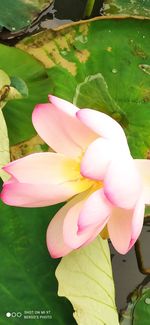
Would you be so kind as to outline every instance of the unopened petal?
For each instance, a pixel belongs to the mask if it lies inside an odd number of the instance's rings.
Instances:
[[[81,168],[80,168],[82,176],[92,179],[99,180],[103,180],[105,175],[107,171],[108,166],[113,157],[120,154],[118,147],[111,141],[107,139],[102,138],[98,138],[90,144],[85,152],[81,161]]]
[[[135,159],[135,163],[138,169],[142,180],[143,186],[143,193],[145,204],[150,205],[150,160],[142,159]]]
[[[48,227],[46,237],[47,247],[50,254],[52,258],[58,258],[66,255],[73,250],[72,249],[72,248],[67,245],[64,241],[63,234],[63,228],[64,218],[68,210],[67,211],[66,205],[58,211],[51,221]]]
[[[97,110],[87,109],[81,109],[76,113],[79,120],[96,133],[100,136],[110,140],[115,141],[118,145],[118,143],[125,146],[126,147],[126,151],[129,152],[129,150],[125,134],[121,126],[113,119],[109,116],[101,112],[95,111]]]
[[[74,117],[77,112],[80,109],[73,104],[72,103],[65,100],[61,98],[51,95],[49,95],[48,98],[51,103],[56,107],[65,113],[66,113],[70,116]]]
[[[83,205],[79,215],[79,218],[78,225],[81,233],[85,228],[95,224],[99,225],[100,232],[103,229],[108,220],[111,210],[111,205],[107,199],[104,194],[103,189],[99,189],[91,194],[87,199]]]
[[[86,126],[82,122],[77,119],[76,114],[78,110],[75,106],[65,101],[58,98],[51,97],[52,104],[40,104],[35,107],[32,118],[34,127],[43,140],[52,148],[57,152],[62,153],[68,156],[72,157],[76,157],[82,154],[82,150],[86,148],[89,143],[95,139],[97,135],[93,132]]]
[[[118,252],[122,254],[126,254],[132,247],[140,234],[142,228],[144,216],[144,211],[145,207],[144,204],[143,197],[141,197],[135,207],[135,208],[129,210],[120,208],[115,208],[113,209],[109,220],[107,225],[109,234],[111,240],[113,245]]]
[[[63,230],[63,234],[65,243],[74,249],[84,246],[90,243],[100,232],[102,227],[103,227],[101,222],[101,224],[97,223],[92,223],[85,227],[80,227],[79,222],[79,218],[85,203],[86,197],[85,199],[81,200],[75,204],[71,205],[65,217],[64,221]],[[106,223],[106,220],[103,222]]]
[[[121,151],[120,153],[120,157],[116,157],[118,158],[112,160],[107,170],[106,176],[104,180],[104,192],[106,196],[110,201],[113,204],[119,207],[127,209],[131,209],[136,203],[142,190],[142,188],[140,176],[138,171],[132,158],[128,156],[122,155]]]
[[[80,235],[78,232],[78,222],[79,214],[87,195],[87,191],[86,194],[81,194],[77,196],[68,202],[65,206],[60,209],[50,223],[48,228],[47,235],[47,245],[50,253],[52,257],[59,257],[63,256],[67,254],[72,250],[81,246],[86,245],[89,240],[90,243],[90,238],[94,239],[94,236],[97,236],[98,232],[97,227],[92,226],[86,230]]]

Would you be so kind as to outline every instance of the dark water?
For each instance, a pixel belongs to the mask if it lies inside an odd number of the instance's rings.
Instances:
[[[133,291],[140,286],[143,286],[150,282],[150,251],[149,247],[150,237],[150,217],[146,217],[145,220],[142,232],[136,245],[130,251],[130,252],[125,255],[121,255],[117,253],[114,249],[110,243],[112,259],[113,275],[114,275],[116,294],[116,303],[119,311],[125,309],[128,300],[130,300],[130,296]]]
[[[57,11],[56,16],[57,18],[62,19],[70,19],[74,21],[76,21],[84,18],[84,14],[87,2],[87,0],[55,0],[55,2],[54,6]],[[95,0],[94,6],[90,17],[94,17],[100,15],[100,14],[104,0]]]
[[[74,21],[75,21],[79,20],[83,18],[84,11],[86,6],[87,0],[66,0],[55,0],[54,7],[56,10],[56,18],[61,19],[70,19]]]

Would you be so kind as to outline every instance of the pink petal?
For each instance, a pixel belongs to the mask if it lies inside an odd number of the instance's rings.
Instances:
[[[60,183],[72,180],[77,180],[79,177],[79,163],[74,160],[67,158],[60,154],[49,152],[44,153],[37,153],[29,155],[25,157],[12,162],[8,164],[3,168],[6,172],[15,177],[18,181],[22,183],[37,184],[60,184]]]
[[[134,209],[127,210],[127,209],[118,208],[114,208],[111,215],[107,225],[109,234],[111,240],[113,245],[118,252],[122,254],[126,254],[131,248],[134,244],[140,234],[142,228],[144,216],[144,203],[143,198],[142,196]]]
[[[52,148],[57,152],[62,153],[69,156],[74,157],[81,155],[83,150],[87,147],[89,143],[95,139],[98,136],[93,132],[81,122],[77,118],[75,113],[79,110],[75,106],[65,101],[55,97],[50,97],[53,104],[40,104],[35,107],[32,118],[34,127],[38,133],[48,145]]]
[[[135,163],[137,168],[138,168],[142,181],[143,185],[143,193],[145,204],[146,204],[150,205],[150,160],[142,159],[135,159]]]
[[[100,231],[101,231],[107,222],[111,211],[111,206],[109,202],[106,198],[104,194],[103,189],[99,189],[91,194],[84,203],[79,216],[78,225],[80,233],[87,227],[98,224],[99,226]]]
[[[48,98],[51,103],[56,107],[61,110],[65,113],[69,114],[70,116],[74,117],[77,112],[79,109],[79,108],[75,106],[75,105],[70,102],[67,101],[63,99],[52,95],[48,95]]]
[[[134,161],[131,157],[124,155],[120,152],[120,158],[113,159],[109,166],[107,170],[106,176],[104,180],[104,192],[106,196],[110,201],[113,204],[117,206],[122,208],[129,209],[133,208],[142,190],[141,181],[138,170],[137,169],[135,165]]]
[[[82,235],[78,234],[78,222],[79,214],[85,200],[85,194],[80,194],[67,203],[65,206],[60,209],[50,223],[48,228],[47,235],[47,245],[51,256],[57,258],[65,255],[69,253],[70,251],[83,245],[86,245],[87,241],[91,239],[91,236],[94,240],[94,234],[96,237],[98,232],[97,227],[93,226],[90,227],[81,234]]]
[[[114,156],[120,153],[118,149],[118,153],[117,151],[118,147],[117,148],[112,141],[102,138],[98,138],[89,145],[81,161],[81,169],[80,169],[82,176],[92,179],[99,180],[103,180],[108,166],[110,162],[113,157]]]
[[[87,109],[80,109],[76,114],[79,120],[96,133],[100,136],[113,141],[122,145],[125,145],[127,153],[129,150],[125,134],[121,126],[113,119],[109,116],[101,112],[95,111],[97,110]]]
[[[80,213],[82,213],[82,209],[84,205],[85,201],[80,201],[70,208],[64,219],[63,232],[64,239],[65,243],[74,249],[87,245],[92,240],[96,237],[101,230],[103,226],[106,222],[106,220],[104,221],[102,226],[102,222],[99,224],[95,223],[88,226],[89,227],[82,228],[82,230],[78,227]]]
[[[1,193],[1,198],[4,203],[10,205],[14,206],[31,207],[40,207],[47,206],[59,203],[67,200],[71,197],[89,188],[89,182],[81,180],[75,181],[66,182],[58,184],[53,184],[49,183],[45,184],[39,182],[39,184],[32,184],[22,183],[18,182],[14,177],[6,183],[4,183],[3,189]]]
[[[46,238],[47,246],[49,252],[52,258],[58,258],[66,255],[73,250],[72,249],[72,248],[67,245],[64,241],[63,234],[63,224],[65,215],[67,212],[66,204],[64,207],[59,210],[51,221],[48,227],[47,232]]]

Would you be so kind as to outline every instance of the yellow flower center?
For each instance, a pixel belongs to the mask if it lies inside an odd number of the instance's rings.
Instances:
[[[67,176],[70,180],[71,181],[76,181],[74,182],[73,182],[73,186],[75,186],[79,193],[86,191],[88,188],[89,190],[89,195],[93,192],[103,187],[103,183],[100,181],[93,180],[85,177],[81,175],[80,169],[81,161],[83,155],[74,160],[69,158],[63,167],[64,169],[63,171]]]

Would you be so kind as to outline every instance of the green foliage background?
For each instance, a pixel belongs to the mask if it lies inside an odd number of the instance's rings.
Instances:
[[[35,103],[47,102],[47,94],[51,93],[71,101],[75,101],[81,108],[88,106],[105,112],[120,122],[126,133],[133,157],[148,158],[150,146],[150,74],[149,70],[150,64],[150,58],[149,54],[150,46],[148,41],[150,34],[150,25],[149,20],[141,20],[129,18],[125,19],[103,19],[73,26],[57,31],[47,31],[23,40],[16,46],[21,49],[10,48],[0,44],[0,56],[1,68],[11,77],[21,78],[25,83],[29,93],[28,97],[8,102],[3,110],[8,128],[9,137],[11,146],[31,139],[35,134],[31,121],[31,116]],[[6,312],[30,310],[51,310],[52,316],[52,325],[71,325],[75,324],[72,315],[72,308],[67,300],[57,297],[57,285],[54,273],[58,261],[53,260],[48,256],[45,240],[45,234],[48,223],[60,206],[36,209],[15,208],[6,206],[1,201],[0,206],[1,231],[0,250],[1,267],[0,272],[1,282],[0,286],[1,304],[0,309],[1,315],[0,324],[7,324]],[[43,319],[39,324],[46,324]],[[13,320],[8,319],[10,323],[14,324]],[[19,325],[19,319],[14,322]]]

